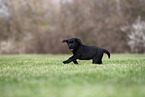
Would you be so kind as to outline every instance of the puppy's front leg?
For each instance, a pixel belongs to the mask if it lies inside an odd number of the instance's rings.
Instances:
[[[75,64],[77,64],[79,63],[75,60],[73,60],[74,65]]]
[[[76,62],[77,57],[75,56],[70,57],[68,60],[62,62],[65,64],[70,63],[72,60],[74,63],[74,60],[77,65],[77,60]]]

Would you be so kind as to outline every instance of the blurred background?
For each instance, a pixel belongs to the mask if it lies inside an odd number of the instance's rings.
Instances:
[[[66,39],[74,37],[80,38],[84,44],[96,46],[104,48],[108,50],[113,53],[145,53],[145,0],[0,0],[0,54],[12,54],[35,53],[50,53],[54,54],[61,53],[68,53],[69,51],[66,45],[61,43],[63,39]]]

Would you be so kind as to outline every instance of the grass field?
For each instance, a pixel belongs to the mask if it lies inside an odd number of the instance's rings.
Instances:
[[[103,61],[103,65],[93,65],[91,60],[87,61],[78,61],[79,63],[77,66],[72,63],[66,65],[62,64],[62,61],[67,59],[70,55],[0,55],[0,97],[145,97],[145,54],[112,54],[109,60],[105,54]]]

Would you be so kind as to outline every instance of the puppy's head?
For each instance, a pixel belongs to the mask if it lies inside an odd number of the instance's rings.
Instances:
[[[69,38],[71,39],[63,40],[62,43],[65,43],[66,42],[68,46],[68,47],[72,53],[73,52],[79,47],[79,45],[83,44],[82,43],[81,40],[77,38]]]

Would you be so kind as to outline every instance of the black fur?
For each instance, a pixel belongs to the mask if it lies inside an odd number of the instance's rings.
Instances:
[[[66,42],[68,46],[71,51],[72,53],[73,51],[73,56],[68,59],[68,60],[62,62],[65,64],[69,63],[73,61],[74,64],[78,64],[77,59],[84,60],[94,59],[92,60],[94,61],[91,63],[95,64],[102,64],[102,61],[103,53],[106,53],[110,59],[110,53],[106,50],[105,49],[93,46],[87,46],[83,44],[82,43],[80,39],[76,38],[70,38],[72,39],[63,40],[62,43]]]

